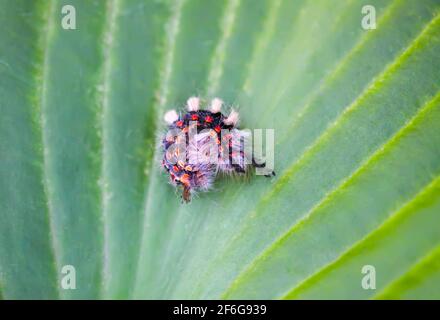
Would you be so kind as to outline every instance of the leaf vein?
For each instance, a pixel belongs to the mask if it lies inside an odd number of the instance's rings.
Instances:
[[[209,69],[210,71],[208,77],[208,86],[207,95],[210,97],[215,96],[214,95],[218,89],[221,77],[222,77],[225,57],[226,48],[234,27],[236,20],[237,12],[240,6],[241,0],[228,0],[227,6],[224,11],[223,18],[221,22],[221,28],[222,32],[212,57],[211,62]]]
[[[47,120],[45,116],[45,107],[47,104],[47,88],[49,68],[49,50],[50,40],[54,31],[54,20],[56,5],[56,1],[51,1],[49,5],[49,9],[45,11],[45,18],[46,24],[42,32],[40,40],[40,45],[42,48],[42,55],[41,68],[39,68],[37,78],[41,78],[40,84],[37,87],[38,95],[40,98],[39,104],[37,108],[40,115],[38,119],[43,147],[42,153],[43,171],[43,188],[47,203],[47,216],[49,223],[49,233],[51,244],[52,253],[54,260],[53,262],[56,274],[55,276],[56,282],[56,290],[59,298],[63,297],[62,296],[60,288],[60,278],[59,274],[61,265],[61,244],[59,243],[57,238],[53,205],[51,199],[51,187],[48,173],[49,171],[49,165],[48,161],[49,155],[49,150],[47,134]]]
[[[106,10],[106,30],[103,36],[103,71],[102,69],[103,77],[101,87],[101,117],[100,121],[101,125],[99,129],[101,141],[101,151],[102,155],[101,172],[98,184],[101,190],[101,205],[102,215],[101,220],[103,228],[103,255],[101,277],[100,296],[104,297],[105,288],[109,278],[109,225],[108,218],[109,202],[111,195],[108,189],[109,171],[109,158],[107,157],[109,145],[107,127],[105,124],[108,117],[110,98],[110,93],[111,71],[112,67],[111,58],[111,53],[114,46],[114,36],[116,25],[116,20],[118,13],[119,0],[107,1]]]

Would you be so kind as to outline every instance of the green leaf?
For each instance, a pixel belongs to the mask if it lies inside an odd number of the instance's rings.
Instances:
[[[439,298],[440,279],[440,97],[440,3],[436,0],[405,1],[360,0],[345,1],[307,0],[73,0],[0,0],[0,21],[3,28],[0,49],[0,298],[6,299],[143,299],[147,298],[226,299],[360,298],[365,299]],[[187,97],[199,94],[207,104],[216,95],[240,110],[242,128],[275,128],[275,177],[219,178],[211,192],[198,194],[190,204],[182,204],[160,167],[161,149],[156,147],[157,137],[164,132],[163,112],[173,108],[182,109]],[[377,29],[365,31],[361,26],[363,5],[372,5],[376,8]],[[376,290],[366,290],[361,287],[364,265],[374,265],[376,272]],[[76,10],[76,30],[62,29],[63,5],[73,5]],[[73,265],[76,272],[76,290],[63,289],[63,265]]]

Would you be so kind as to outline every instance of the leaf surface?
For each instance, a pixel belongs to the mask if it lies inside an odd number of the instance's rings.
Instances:
[[[202,299],[417,298],[438,298],[440,230],[438,226],[440,198],[440,6],[437,0],[406,1],[244,0],[106,0],[48,1],[0,0],[0,20],[5,31],[0,42],[0,297],[5,299],[24,298],[96,299],[167,298]],[[182,203],[161,169],[158,139],[164,132],[163,113],[169,109],[183,110],[185,100],[192,95],[202,96],[205,107],[214,96],[239,109],[243,128],[274,128],[276,177],[219,178],[211,192],[198,194],[189,205]],[[376,8],[377,29],[362,30],[362,6],[369,4]],[[70,3],[76,8],[76,30],[62,29],[62,7]],[[362,289],[363,265],[375,266],[377,274],[376,291]],[[65,265],[76,267],[76,291],[62,288]]]

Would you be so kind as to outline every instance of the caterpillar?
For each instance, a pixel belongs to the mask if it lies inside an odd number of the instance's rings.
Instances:
[[[187,111],[180,115],[174,110],[170,110],[165,113],[164,119],[168,126],[166,132],[161,140],[163,153],[162,165],[168,174],[171,184],[182,189],[182,200],[189,203],[193,192],[210,190],[219,172],[230,174],[233,173],[244,174],[252,167],[264,167],[264,163],[257,162],[251,153],[245,148],[249,139],[250,132],[238,129],[239,113],[232,109],[227,117],[221,111],[223,101],[217,97],[212,100],[208,109],[200,111],[200,97],[190,97],[186,104]],[[265,176],[276,175],[273,171]]]

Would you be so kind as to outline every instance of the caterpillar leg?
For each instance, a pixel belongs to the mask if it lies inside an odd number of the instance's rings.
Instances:
[[[191,193],[189,187],[185,186],[183,188],[182,195],[182,199],[185,203],[189,203],[191,200]]]
[[[252,165],[257,168],[263,168],[267,165],[266,164],[265,162],[261,164],[257,163],[253,157],[252,161]],[[270,173],[264,175],[265,177],[269,177],[276,176],[275,171],[271,171]]]
[[[237,164],[232,164],[232,167],[235,172],[242,174],[246,172],[245,168],[244,168],[241,166]]]

